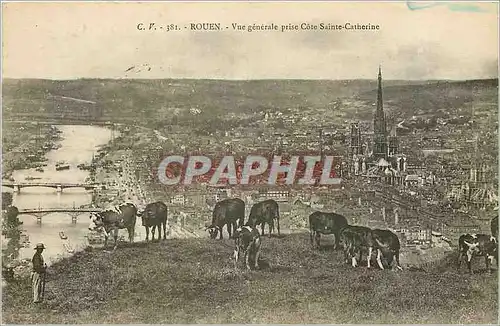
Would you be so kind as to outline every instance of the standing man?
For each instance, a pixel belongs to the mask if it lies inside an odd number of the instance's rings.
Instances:
[[[33,303],[39,303],[43,300],[42,295],[45,279],[46,265],[43,260],[42,253],[45,248],[43,243],[38,243],[35,248],[36,251],[32,259],[33,269],[31,276],[33,293]]]

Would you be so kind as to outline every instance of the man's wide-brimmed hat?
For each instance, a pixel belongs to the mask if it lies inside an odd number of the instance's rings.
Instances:
[[[35,247],[34,249],[36,250],[37,249],[45,249],[44,244],[42,243],[38,243]]]

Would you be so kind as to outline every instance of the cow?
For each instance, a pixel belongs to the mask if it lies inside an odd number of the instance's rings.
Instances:
[[[210,238],[215,239],[218,233],[220,233],[219,239],[223,240],[223,228],[225,224],[229,235],[230,239],[235,231],[239,227],[244,224],[245,210],[245,205],[244,201],[238,198],[230,198],[217,202],[214,208],[212,216],[212,221],[210,225],[205,228],[209,230]]]
[[[342,244],[344,251],[344,259],[347,264],[351,258],[351,263],[353,267],[357,266],[356,254],[361,258],[361,248],[363,241],[361,237],[358,233],[353,231],[349,229],[344,229],[340,232],[339,239],[339,243]]]
[[[360,257],[359,258],[360,262],[362,259],[362,248],[368,248],[367,267],[370,268],[371,266],[371,260],[373,249],[377,249],[376,243],[373,238],[372,230],[368,227],[351,225],[347,225],[340,230],[339,243],[340,247],[344,248],[344,251],[348,250],[349,244],[344,242],[344,241],[349,239],[349,235],[353,233],[357,235],[358,242],[354,243],[360,247],[354,251],[359,252]],[[383,270],[383,266],[380,260],[378,260],[379,267]],[[350,250],[353,251],[353,249]]]
[[[492,262],[493,264],[493,258],[498,259],[497,254],[498,245],[497,241],[495,237],[484,234],[464,234],[459,237],[459,241],[458,268],[460,268],[462,261],[465,257],[467,261],[468,271],[472,274],[473,272],[471,266],[471,262],[473,257],[478,256],[484,256],[485,258],[486,267],[490,273],[492,272],[491,267]]]
[[[394,260],[395,264],[394,265],[395,269],[402,270],[399,259],[400,251],[400,242],[398,236],[389,230],[376,229],[372,230],[372,235],[377,252],[377,261],[382,270],[384,269],[381,260],[382,253],[387,258],[387,262],[390,268]]]
[[[114,251],[117,247],[118,229],[127,229],[129,236],[129,241],[133,242],[135,230],[135,226],[137,215],[137,209],[135,205],[131,203],[124,203],[110,208],[109,208],[97,213],[90,213],[90,221],[89,230],[93,231],[100,230],[104,231],[105,238],[104,247],[106,247],[110,232],[114,238]]]
[[[491,232],[494,238],[495,237],[498,241],[498,215],[491,220]]]
[[[261,225],[261,231],[262,237],[265,232],[264,230],[266,222],[269,226],[269,238],[274,230],[274,218],[277,222],[277,226],[278,236],[280,235],[280,227],[279,204],[274,200],[270,199],[259,202],[253,205],[251,209],[247,223],[247,225],[254,227],[259,224]]]
[[[254,227],[247,225],[237,228],[234,235],[235,240],[234,261],[234,268],[237,269],[237,265],[240,255],[241,250],[244,253],[246,269],[251,270],[249,262],[250,255],[254,256],[254,265],[255,269],[259,269],[258,261],[260,253],[261,247],[261,240],[259,232],[255,226]]]
[[[309,216],[310,238],[311,244],[314,248],[314,240],[315,238],[317,247],[321,246],[320,245],[320,238],[321,234],[327,235],[334,234],[335,238],[335,242],[334,249],[337,249],[339,245],[340,234],[340,230],[348,225],[347,219],[342,215],[334,213],[328,213],[324,212],[316,211]]]
[[[163,238],[165,241],[167,232],[166,229],[168,210],[166,204],[160,201],[155,202],[147,204],[143,211],[138,212],[137,216],[141,217],[142,223],[146,230],[146,241],[150,240],[149,239],[149,228],[151,227],[152,239],[154,242],[155,236],[155,229],[158,229],[158,240],[162,239],[161,238],[161,226],[163,226]]]

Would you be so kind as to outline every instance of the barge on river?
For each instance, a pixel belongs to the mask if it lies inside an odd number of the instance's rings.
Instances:
[[[65,170],[69,170],[70,168],[69,164],[63,161],[61,161],[56,163],[56,170],[58,171]]]

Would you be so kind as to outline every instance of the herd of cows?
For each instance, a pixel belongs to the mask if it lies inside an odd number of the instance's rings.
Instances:
[[[367,227],[355,225],[349,225],[347,219],[339,214],[316,211],[309,216],[310,241],[312,246],[320,247],[321,234],[335,236],[334,249],[343,248],[345,263],[351,263],[355,268],[361,260],[363,252],[367,252],[366,262],[369,269],[373,253],[376,252],[376,260],[379,267],[384,270],[383,258],[387,267],[402,270],[399,260],[400,250],[400,243],[397,235],[390,230],[380,229],[371,229]],[[259,268],[258,264],[263,233],[266,223],[269,228],[269,237],[274,231],[274,224],[276,220],[278,237],[280,234],[280,219],[278,203],[272,199],[259,202],[253,205],[250,211],[248,220],[245,224],[245,202],[238,198],[229,198],[216,203],[213,211],[211,223],[207,224],[206,229],[212,239],[223,239],[223,227],[226,226],[229,237],[235,239],[234,262],[236,268],[241,253],[243,253],[246,267],[251,270],[249,257],[253,257],[254,268]],[[131,243],[134,239],[136,218],[140,217],[146,230],[146,241],[149,241],[149,231],[151,227],[152,240],[155,240],[155,230],[158,229],[158,239],[161,239],[161,230],[163,226],[163,239],[166,239],[166,229],[168,210],[166,205],[162,201],[147,204],[140,212],[133,203],[125,203],[102,211],[98,213],[91,213],[89,230],[104,232],[105,238],[104,244],[106,248],[109,235],[113,235],[116,250],[119,229],[127,229]],[[480,234],[465,234],[459,237],[458,267],[460,267],[462,260],[466,259],[469,272],[472,273],[471,262],[473,257],[478,256],[485,257],[487,269],[491,272],[491,266],[493,258],[497,259],[498,215],[491,220],[491,229],[492,235]],[[257,230],[257,225],[261,225],[261,233]]]

